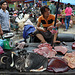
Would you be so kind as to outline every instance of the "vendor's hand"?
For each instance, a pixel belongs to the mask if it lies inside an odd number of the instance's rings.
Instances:
[[[42,29],[43,33],[44,32],[48,31],[46,29]]]
[[[46,32],[47,30],[43,28],[40,27],[36,28],[40,31]]]
[[[1,29],[0,34],[1,35],[3,35],[3,31]]]
[[[50,26],[46,29],[50,31],[51,29],[52,31],[53,26]]]

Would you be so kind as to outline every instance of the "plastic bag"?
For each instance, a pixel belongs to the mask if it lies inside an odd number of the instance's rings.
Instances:
[[[0,47],[0,54],[4,53],[4,52],[1,46]]]
[[[4,40],[0,39],[0,45],[3,49],[3,41]]]

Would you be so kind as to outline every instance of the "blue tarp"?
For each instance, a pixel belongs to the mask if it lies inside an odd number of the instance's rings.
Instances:
[[[61,3],[65,3],[66,4],[70,3],[71,5],[75,5],[75,0],[60,0]],[[57,1],[59,0],[55,0],[53,1]]]

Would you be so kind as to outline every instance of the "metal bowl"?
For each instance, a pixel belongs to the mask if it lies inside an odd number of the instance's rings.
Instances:
[[[15,35],[12,33],[7,33],[3,35],[3,37],[4,39],[13,37]]]

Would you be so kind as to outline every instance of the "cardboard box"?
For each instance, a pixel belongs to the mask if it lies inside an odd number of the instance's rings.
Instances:
[[[75,21],[75,15],[72,20]]]
[[[75,24],[75,21],[73,21],[73,24]]]
[[[73,16],[71,16],[72,21],[73,20]]]

